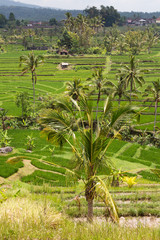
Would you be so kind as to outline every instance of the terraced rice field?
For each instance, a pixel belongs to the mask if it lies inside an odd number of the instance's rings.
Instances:
[[[38,103],[39,97],[48,94],[59,94],[65,90],[65,85],[67,81],[72,81],[76,78],[80,78],[84,83],[87,78],[92,77],[92,69],[99,66],[105,66],[106,56],[74,56],[64,57],[48,55],[45,51],[36,51],[37,54],[43,54],[46,56],[44,65],[39,67],[37,70],[38,80],[36,86],[36,98]],[[11,51],[0,55],[0,100],[1,106],[8,110],[8,115],[12,116],[19,116],[21,113],[20,109],[16,107],[15,102],[15,96],[16,92],[23,91],[27,91],[30,95],[31,100],[32,98],[32,88],[31,77],[30,72],[22,76],[21,74],[21,70],[19,67],[19,57],[23,54],[29,54],[26,51],[14,50]],[[146,87],[153,81],[158,79],[160,75],[160,45],[156,46],[158,47],[152,49],[152,53],[148,55],[149,54],[142,54],[135,57],[140,60],[139,65],[142,68],[148,69],[150,71],[144,75],[145,83],[142,88],[138,88],[139,91],[143,92]],[[133,99],[133,104],[143,109],[140,125],[139,123],[136,128],[152,130],[153,129],[154,115],[154,105],[149,102],[144,103],[143,101],[144,99],[140,93],[138,99]],[[107,77],[109,81],[110,80],[116,83],[116,74],[121,65],[129,63],[129,56],[127,55],[122,56],[113,54],[111,57],[112,66],[111,64],[111,70]],[[63,62],[67,62],[72,65],[70,70],[60,70],[58,66]],[[158,109],[157,123],[157,127],[160,128],[160,114]],[[103,101],[107,96],[102,96],[100,107],[103,108]],[[123,100],[121,104],[126,104],[126,100]],[[117,102],[115,98],[114,105],[117,106]],[[93,97],[96,102],[96,96],[93,96]]]
[[[41,138],[38,130],[31,130],[18,129],[14,130],[10,130],[9,134],[12,139],[11,144],[14,148],[14,152],[6,156],[2,155],[0,157],[0,162],[1,166],[0,171],[0,176],[6,178],[12,175],[17,173],[18,169],[24,167],[23,160],[31,160],[30,165],[34,166],[34,170],[31,174],[27,172],[21,176],[20,174],[19,178],[24,182],[31,183],[38,185],[43,185],[43,183],[47,183],[53,186],[64,186],[72,184],[72,182],[67,182],[66,173],[66,169],[73,169],[74,165],[72,161],[73,155],[68,146],[66,146],[62,149],[56,148],[52,151],[53,147],[50,143],[48,143],[45,139]],[[138,182],[141,183],[149,183],[147,182],[155,183],[160,182],[160,179],[154,174],[149,169],[155,168],[160,169],[160,149],[155,148],[153,147],[143,146],[122,141],[114,140],[108,148],[107,154],[109,162],[110,160],[113,166],[122,171],[127,171],[129,175],[137,176]],[[26,137],[31,134],[35,139],[35,147],[31,153],[26,150]],[[20,156],[20,161],[13,165],[5,162],[9,159],[15,158]],[[106,168],[99,171],[99,175],[104,175],[108,173]]]
[[[68,181],[66,177],[66,168],[73,169],[72,159],[73,155],[68,146],[63,149],[55,148],[53,151],[53,146],[44,139],[40,137],[40,131],[27,129],[15,129],[7,131],[11,139],[11,144],[14,148],[13,152],[8,155],[0,155],[0,183],[4,182],[8,179],[13,180],[20,179],[21,181],[35,185],[43,185],[47,184],[47,191],[54,191],[58,198],[65,202],[66,212],[71,215],[77,216],[86,215],[86,205],[84,197],[83,189],[80,182],[75,188],[72,181]],[[111,191],[114,195],[116,202],[120,209],[120,215],[126,216],[130,215],[135,216],[152,215],[159,216],[159,200],[160,190],[159,185],[160,179],[150,171],[151,167],[160,169],[160,149],[114,140],[107,150],[108,159],[112,161],[116,168],[122,171],[127,171],[129,176],[137,176],[137,184],[134,188],[130,190],[122,184],[120,188],[112,188]],[[42,96],[48,94],[61,94],[65,89],[65,85],[67,81],[73,81],[74,78],[80,78],[84,83],[88,77],[92,77],[92,69],[99,66],[105,66],[106,56],[78,56],[62,57],[49,55],[44,51],[36,51],[37,54],[46,54],[45,64],[37,69],[38,80],[36,86],[36,102]],[[15,96],[16,92],[25,91],[29,92],[32,101],[32,86],[30,72],[22,76],[19,66],[19,57],[23,54],[27,54],[29,52],[14,50],[0,55],[0,106],[8,110],[8,116],[21,116],[21,110],[15,106]],[[158,79],[160,75],[160,44],[157,48],[152,49],[152,54],[149,55],[145,54],[137,56],[140,61],[140,67],[146,68],[150,70],[144,77],[146,82],[143,87],[137,90],[143,91],[147,85],[153,81]],[[138,99],[134,99],[132,103],[144,110],[141,119],[140,123],[134,123],[136,128],[153,130],[154,114],[154,105],[150,107],[151,103],[144,103],[140,94]],[[115,76],[122,63],[126,65],[129,61],[129,56],[123,56],[111,55],[112,66],[107,78],[115,83],[117,82]],[[28,135],[32,135],[35,139],[35,147],[32,152],[26,152],[26,139]],[[104,210],[104,205],[95,201],[95,215],[101,215]],[[68,62],[72,66],[70,70],[60,70],[58,66],[62,62]],[[77,203],[74,199],[75,195],[80,193],[81,208],[79,211]],[[19,156],[21,161],[13,165],[6,162],[10,158],[16,159]],[[157,127],[160,127],[160,113],[158,107]],[[99,172],[99,175],[105,175],[108,171],[104,169]],[[103,100],[107,97],[103,95],[100,105],[100,111],[103,106]],[[38,186],[33,186],[35,192],[41,191]],[[114,99],[114,107],[118,106],[116,99]],[[94,95],[95,105],[96,107],[96,95]],[[124,99],[121,104],[127,104]],[[66,189],[66,186],[71,187]],[[51,190],[49,186],[52,186]]]

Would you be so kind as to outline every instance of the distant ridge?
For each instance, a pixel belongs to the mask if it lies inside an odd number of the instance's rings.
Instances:
[[[60,21],[66,18],[65,14],[66,12],[70,12],[73,16],[74,17],[75,17],[79,14],[84,12],[81,10],[62,10],[47,8],[36,8],[26,7],[22,7],[10,6],[12,7],[6,6],[1,6],[0,9],[0,14],[2,14],[6,16],[8,19],[10,12],[13,12],[15,16],[15,18],[20,20],[25,19],[23,20],[38,21],[47,21],[51,19],[51,18],[55,18],[58,21]]]
[[[40,8],[40,6],[34,5],[23,3],[17,1],[9,0],[0,0],[0,6],[5,6],[9,7],[13,6],[11,7],[15,6],[14,7],[16,6],[21,7],[36,8]]]
[[[79,13],[83,14],[83,10],[68,10],[52,8],[44,8],[37,5],[34,5],[22,3],[17,1],[9,0],[0,0],[0,14],[1,14],[5,15],[8,19],[10,12],[13,12],[16,18],[17,19],[22,20],[22,19],[26,20],[39,21],[47,21],[51,19],[51,18],[55,18],[59,21],[65,19],[65,12],[70,12],[75,18]],[[133,16],[139,18],[152,18],[154,15],[156,18],[160,17],[160,12],[154,12],[150,13],[144,12],[135,12],[131,11],[133,12],[119,12],[121,16],[125,16],[127,18],[132,18]]]
[[[128,18],[134,18],[132,17],[143,18],[148,18],[146,19],[155,17],[157,18],[160,17],[160,12],[156,11],[158,12],[136,12],[130,11],[132,12],[119,12],[121,16],[124,16]]]

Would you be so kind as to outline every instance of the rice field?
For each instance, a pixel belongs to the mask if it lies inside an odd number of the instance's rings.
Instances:
[[[61,149],[55,147],[40,136],[40,132],[34,125],[32,129],[9,129],[8,134],[11,139],[11,145],[13,148],[13,152],[7,155],[0,155],[0,184],[5,183],[9,180],[20,180],[24,183],[30,184],[32,190],[35,194],[44,192],[57,194],[56,198],[65,203],[65,213],[73,217],[81,216],[85,217],[87,212],[86,208],[86,203],[84,197],[84,193],[80,196],[81,202],[81,209],[79,213],[77,203],[73,200],[76,195],[84,190],[80,183],[75,186],[72,179],[68,180],[66,169],[73,169],[74,165],[72,161],[73,155],[68,146]],[[155,168],[160,169],[160,149],[148,146],[143,146],[122,141],[114,140],[108,148],[107,154],[108,158],[116,168],[123,172],[127,172],[128,176],[136,176],[137,185],[130,189],[121,182],[120,187],[110,189],[119,208],[119,212],[120,216],[145,216],[152,215],[158,217],[160,216],[159,209],[159,192],[160,190],[159,185],[160,179],[150,169]],[[36,102],[40,104],[39,98],[47,95],[58,95],[65,91],[65,83],[79,77],[84,83],[88,77],[92,77],[92,69],[101,66],[105,66],[106,60],[106,56],[91,56],[87,55],[83,56],[76,56],[62,57],[49,54],[44,51],[35,51],[37,54],[45,54],[45,63],[37,69]],[[32,102],[32,92],[31,73],[21,75],[21,70],[19,66],[19,57],[23,54],[28,54],[28,51],[20,51],[20,47],[15,51],[13,47],[12,51],[7,52],[0,55],[0,107],[8,110],[7,117],[17,117],[21,116],[21,110],[15,105],[15,96],[17,92],[27,91]],[[144,76],[146,82],[142,88],[137,89],[142,92],[153,80],[157,80],[160,75],[160,61],[159,56],[160,48],[160,44],[155,48],[153,48],[151,54],[142,54],[135,57],[140,60],[140,67],[151,70]],[[135,128],[146,130],[153,130],[154,114],[154,106],[147,102],[145,104],[139,93],[139,98],[133,100],[133,104],[143,109],[140,123],[134,123]],[[111,70],[107,78],[116,84],[116,74],[121,65],[129,63],[129,55],[122,56],[113,54],[111,57]],[[26,140],[28,135],[33,135],[35,146],[31,152],[26,150]],[[101,216],[104,212],[104,205],[95,201],[95,216]],[[71,66],[70,70],[60,70],[58,65],[62,62],[68,62]],[[20,161],[13,165],[9,164],[7,160],[12,159],[16,159],[20,157]],[[160,128],[160,115],[158,107],[157,127]],[[107,174],[107,169],[102,169],[99,173],[100,176]],[[103,100],[107,97],[103,94],[100,109],[103,107]],[[116,98],[113,102],[114,106],[118,106]],[[127,104],[124,98],[121,104]],[[96,95],[94,95],[95,105],[96,107]]]
[[[102,55],[67,56],[61,56],[49,54],[45,51],[35,51],[36,54],[44,54],[45,58],[45,63],[37,69],[36,99],[38,104],[38,99],[48,94],[54,94],[58,95],[64,91],[66,82],[72,81],[76,78],[80,78],[84,83],[88,77],[92,77],[93,69],[99,66],[105,67],[106,60],[106,56]],[[0,55],[0,101],[1,107],[7,109],[9,116],[20,116],[21,112],[19,108],[15,105],[15,96],[17,92],[26,91],[30,94],[30,98],[32,99],[32,90],[31,75],[28,71],[25,75],[21,75],[21,69],[19,66],[19,57],[24,54],[28,54],[28,51],[21,51],[19,47],[16,51],[13,47],[12,51],[7,52]],[[146,69],[150,71],[144,75],[145,83],[142,88],[137,88],[141,93],[153,81],[158,79],[160,75],[160,62],[159,58],[160,44],[155,48],[153,48],[151,54],[142,54],[135,57],[139,60],[139,67]],[[154,114],[154,103],[147,102],[143,102],[144,99],[140,93],[138,99],[133,99],[133,104],[140,107],[142,111],[141,121],[138,125],[137,128],[145,130],[153,130]],[[110,56],[112,65],[111,66],[111,70],[106,78],[116,84],[116,74],[123,64],[129,63],[129,55],[113,55]],[[70,64],[72,67],[67,70],[59,70],[59,63],[66,62]],[[157,123],[157,128],[160,128],[160,115],[158,110]],[[100,106],[101,108],[103,105],[103,100],[107,97],[103,94]],[[121,104],[126,104],[126,100],[123,100]],[[117,106],[117,102],[115,98],[114,105]],[[96,100],[96,94],[93,98]]]

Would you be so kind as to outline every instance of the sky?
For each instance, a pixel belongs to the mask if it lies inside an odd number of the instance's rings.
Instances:
[[[101,5],[108,6],[112,6],[118,10],[119,11],[136,11],[141,12],[139,11],[148,12],[155,12],[160,11],[160,0],[16,0],[16,1],[24,3],[32,4],[37,5],[44,7],[48,7],[66,9],[82,9],[84,10],[88,5],[89,7],[96,6],[98,9]]]

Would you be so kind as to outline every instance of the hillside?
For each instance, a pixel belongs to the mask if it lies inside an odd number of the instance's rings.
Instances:
[[[16,1],[11,0],[7,0],[3,1],[5,0],[0,0],[0,6],[5,6],[9,7],[13,6],[26,7],[35,8],[39,8],[39,6],[35,5],[27,4]]]
[[[2,6],[1,5],[0,12],[0,13],[4,15],[8,18],[10,12],[13,12],[16,18],[17,19],[22,20],[22,19],[26,20],[39,21],[47,21],[52,18],[56,18],[59,21],[65,19],[65,13],[69,11],[65,10],[61,10],[46,8],[38,8],[22,7],[10,6],[12,7]],[[73,16],[77,16],[78,14],[84,12],[80,10],[70,10]]]
[[[0,0],[0,14],[6,15],[7,19],[11,11],[12,12],[13,12],[16,18],[17,19],[22,20],[22,19],[26,20],[39,21],[47,21],[52,18],[56,18],[59,21],[64,19],[65,17],[65,13],[69,11],[67,10],[56,9],[50,8],[43,8],[39,6],[35,5],[27,4],[16,1],[10,0]],[[77,16],[77,14],[84,12],[81,10],[70,10],[73,16]]]
[[[125,16],[127,18],[131,18],[135,17],[140,18],[145,18],[147,19],[155,17],[157,18],[160,17],[160,12],[156,11],[158,12],[136,12],[130,11],[132,12],[119,12],[121,16]]]
[[[8,18],[10,12],[13,12],[16,18],[17,19],[22,20],[22,19],[26,20],[39,21],[47,21],[52,18],[56,18],[59,21],[64,19],[65,17],[65,13],[69,11],[75,18],[79,13],[83,14],[83,10],[66,10],[50,8],[44,8],[37,5],[34,5],[22,3],[17,1],[9,0],[0,0],[0,14],[4,15]],[[146,13],[148,12],[135,12],[131,11],[133,12],[119,12],[121,16],[125,16],[127,18],[131,18],[134,16],[142,18],[152,18],[154,15],[157,19],[160,15],[160,12]]]

